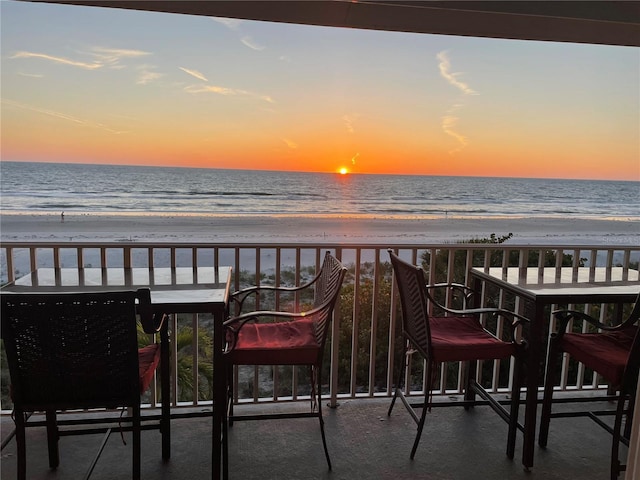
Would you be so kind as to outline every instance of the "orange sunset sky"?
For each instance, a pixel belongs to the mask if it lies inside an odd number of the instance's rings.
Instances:
[[[334,172],[344,168],[353,173],[378,173],[640,180],[640,56],[638,48],[441,36],[293,25],[85,7],[21,3],[2,0],[2,82],[2,160],[93,163]]]

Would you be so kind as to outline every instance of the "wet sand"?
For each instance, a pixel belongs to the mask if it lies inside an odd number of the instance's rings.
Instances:
[[[214,216],[110,215],[65,213],[63,220],[60,214],[1,214],[0,219],[0,240],[4,242],[17,241],[41,242],[128,241],[239,243],[317,243],[321,242],[355,244],[425,244],[456,243],[481,238],[489,237],[492,233],[499,237],[512,233],[513,237],[507,243],[514,245],[640,245],[640,221],[630,220],[559,218],[451,218],[409,219],[360,217],[290,216]]]

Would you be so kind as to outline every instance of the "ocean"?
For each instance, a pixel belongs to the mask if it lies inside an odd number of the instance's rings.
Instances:
[[[81,164],[9,162],[2,161],[0,165],[1,211],[8,213],[83,213],[173,215],[308,215],[410,219],[452,217],[559,217],[640,220],[640,182],[622,181],[425,176],[314,173]]]

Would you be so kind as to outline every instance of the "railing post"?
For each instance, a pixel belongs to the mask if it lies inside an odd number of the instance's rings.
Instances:
[[[330,380],[330,397],[328,406],[335,409],[338,405],[337,399],[338,387],[338,376],[339,354],[340,322],[341,317],[340,312],[340,297],[339,295],[333,312],[331,347]],[[342,262],[342,251],[340,248],[336,248],[335,255],[338,260]]]

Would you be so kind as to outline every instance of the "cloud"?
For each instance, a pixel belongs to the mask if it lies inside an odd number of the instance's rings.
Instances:
[[[223,25],[232,30],[237,30],[239,26],[243,23],[243,21],[239,19],[227,18],[218,17],[216,18],[212,18],[214,21]]]
[[[127,49],[116,49],[100,47],[94,47],[92,50],[92,54],[98,59],[99,63],[110,66],[117,66],[123,58],[137,58],[150,55],[152,54],[146,51]]]
[[[137,58],[149,55],[152,53],[138,50],[124,49],[115,49],[99,47],[95,47],[87,54],[95,59],[91,62],[80,61],[58,56],[41,53],[25,51],[21,51],[14,54],[10,59],[27,58],[34,58],[41,59],[64,65],[90,70],[96,70],[106,67],[114,69],[120,69],[125,67],[121,63],[122,60],[128,58]]]
[[[270,96],[258,94],[244,90],[210,85],[193,85],[185,88],[185,91],[196,94],[201,93],[213,93],[226,96],[246,96],[259,99],[269,103],[276,103]]]
[[[60,112],[36,107],[9,100],[2,99],[1,103],[17,108],[30,111],[68,121],[76,124],[82,126],[101,129],[114,134],[121,134],[126,132],[115,130],[103,124],[89,121]]]
[[[452,155],[459,152],[467,146],[468,142],[467,137],[455,129],[459,119],[454,113],[464,106],[464,102],[458,101],[450,108],[442,118],[442,129],[448,135],[454,138],[458,142],[459,146],[448,153]],[[458,80],[457,77],[461,73],[452,73],[450,70],[452,66],[446,51],[441,51],[436,55],[439,63],[438,67],[441,75],[447,82],[461,91],[465,95],[478,95],[478,93],[465,83]]]
[[[297,149],[298,147],[298,145],[294,142],[286,138],[282,138],[283,142],[291,149]]]
[[[223,25],[229,29],[235,31],[240,31],[240,25],[244,22],[240,19],[224,18],[213,18],[214,21]],[[257,51],[263,51],[266,47],[262,45],[255,43],[251,36],[246,35],[241,37],[240,41],[247,47]]]
[[[447,115],[442,118],[442,126],[443,130],[446,134],[451,136],[457,140],[460,145],[459,147],[449,151],[449,154],[453,154],[459,152],[467,146],[468,142],[467,138],[463,135],[454,129],[454,128],[458,122],[459,118],[453,115]]]
[[[351,161],[352,165],[355,165],[356,164],[356,160],[360,155],[359,151],[358,153],[357,153],[352,157]]]
[[[200,80],[204,81],[208,81],[206,77],[200,72],[196,70],[193,70],[182,67],[178,67],[179,69],[192,76]]]
[[[42,78],[45,76],[41,74],[33,74],[21,72],[16,73],[21,76],[23,76],[33,78]]]
[[[353,134],[355,132],[354,125],[354,124],[360,116],[359,114],[346,114],[343,116],[343,120],[345,123],[346,128],[348,132]]]
[[[142,85],[146,85],[164,76],[164,74],[157,72],[152,71],[145,67],[139,68],[139,73],[135,84]]]
[[[439,61],[439,69],[441,76],[451,84],[460,90],[466,95],[477,95],[477,93],[470,87],[465,83],[460,81],[455,78],[461,74],[459,73],[450,73],[451,64],[446,51],[442,51],[437,54],[437,58]]]
[[[244,36],[241,38],[241,42],[246,46],[252,49],[257,51],[261,51],[265,49],[265,47],[261,45],[256,44],[250,36]]]
[[[102,68],[104,64],[99,62],[89,63],[71,60],[63,57],[59,57],[46,54],[25,51],[21,51],[8,58],[12,59],[23,58],[37,58],[47,60],[52,62],[81,68],[91,70]]]

